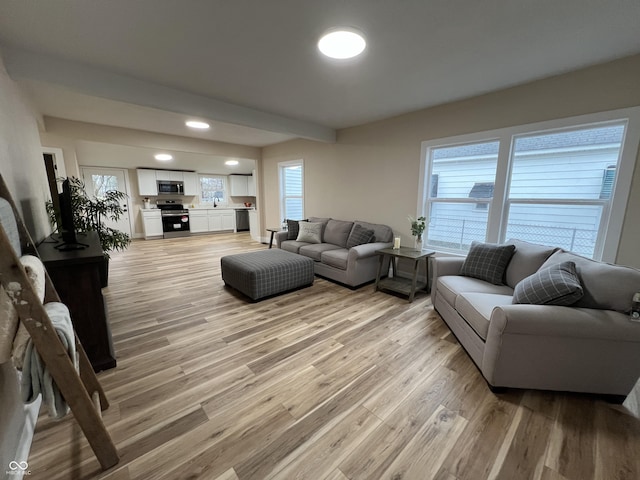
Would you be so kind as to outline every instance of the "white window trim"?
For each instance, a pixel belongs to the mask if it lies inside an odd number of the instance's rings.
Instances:
[[[613,263],[616,259],[637,156],[640,139],[640,106],[528,124],[494,130],[424,141],[421,145],[420,174],[419,178],[417,216],[424,215],[426,210],[427,197],[432,168],[430,154],[431,149],[470,143],[496,141],[500,141],[493,200],[489,205],[486,242],[497,243],[505,240],[505,235],[508,198],[507,183],[511,173],[510,156],[512,145],[518,135],[530,135],[556,129],[564,129],[571,130],[580,125],[623,121],[627,123],[622,144],[622,153],[610,204],[611,212],[606,209],[603,213],[605,220],[601,232],[604,237],[599,249],[594,252],[594,258]]]
[[[302,170],[302,183],[301,187],[302,191],[301,197],[302,201],[302,206],[303,218],[305,218],[305,177],[304,160],[302,159],[296,160],[278,162],[278,170],[279,192],[279,201],[280,217],[283,221],[285,218],[285,198],[283,194],[284,181],[283,176],[284,168],[294,166],[301,166]]]

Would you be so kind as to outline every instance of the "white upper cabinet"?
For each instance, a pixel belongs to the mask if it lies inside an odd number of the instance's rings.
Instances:
[[[257,196],[256,195],[255,174],[256,173],[252,173],[252,175],[248,177],[247,178],[247,195],[253,197]]]
[[[189,196],[198,196],[198,175],[194,172],[183,172],[184,188],[184,195]]]
[[[158,195],[156,179],[156,170],[137,169],[137,173],[139,192],[140,196],[154,196]]]
[[[184,172],[178,171],[160,170],[156,170],[156,180],[171,181],[184,181]]]
[[[244,175],[229,175],[230,189],[230,196],[248,196],[248,177]]]

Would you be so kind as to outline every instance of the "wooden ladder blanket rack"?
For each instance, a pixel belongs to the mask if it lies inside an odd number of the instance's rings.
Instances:
[[[19,259],[3,226],[0,224],[0,282],[7,292],[11,291],[8,284],[16,283],[20,286],[13,301],[20,320],[30,335],[34,346],[37,350],[82,430],[101,466],[105,470],[117,464],[119,459],[115,446],[102,420],[101,410],[106,410],[109,405],[107,399],[84,350],[76,334],[76,347],[79,357],[79,375],[76,370],[65,348],[59,338]],[[34,244],[21,218],[4,180],[0,174],[0,197],[8,201],[13,211],[19,234],[23,254],[30,254],[39,257]],[[45,268],[45,303],[61,301]]]

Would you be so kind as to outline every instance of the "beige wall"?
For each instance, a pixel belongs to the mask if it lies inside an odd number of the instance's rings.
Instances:
[[[339,131],[337,143],[332,145],[302,140],[288,142],[263,148],[262,161],[266,226],[279,225],[277,162],[302,158],[305,163],[305,215],[329,216],[341,219],[359,219],[388,224],[403,236],[403,243],[408,244],[411,240],[408,216],[417,212],[421,141],[428,140],[590,113],[640,105],[640,54],[632,57],[465,100],[419,111],[378,122]],[[637,247],[640,243],[640,168],[636,168],[617,261],[624,264],[640,267],[640,255]]]

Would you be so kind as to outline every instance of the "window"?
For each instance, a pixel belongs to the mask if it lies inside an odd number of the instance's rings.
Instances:
[[[622,226],[640,135],[640,107],[624,110],[475,134],[423,143],[424,176],[421,193],[424,201],[424,212],[430,212],[427,223],[426,244],[439,251],[466,252],[473,240],[499,242],[512,238],[563,248],[588,257],[614,262]]]
[[[223,204],[227,203],[226,184],[226,177],[218,175],[199,175],[200,183],[200,203]]]
[[[297,161],[285,162],[279,163],[280,193],[280,215],[282,219],[302,220],[304,217],[304,172],[302,159]]]

